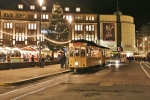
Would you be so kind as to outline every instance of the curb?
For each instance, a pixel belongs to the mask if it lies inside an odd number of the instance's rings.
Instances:
[[[62,71],[54,73],[41,76],[27,79],[18,81],[10,82],[8,82],[0,83],[0,86],[8,86],[19,85],[24,84],[30,82],[37,81],[35,80],[43,79],[47,77],[53,76],[66,73],[71,72],[71,70],[65,70],[67,71]]]

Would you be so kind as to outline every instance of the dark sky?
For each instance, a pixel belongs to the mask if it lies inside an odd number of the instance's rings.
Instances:
[[[78,3],[79,4],[80,4],[93,11],[100,14],[112,14],[116,11],[117,7],[117,1],[118,1],[119,7],[119,8],[122,12],[125,15],[129,15],[133,17],[134,18],[134,22],[135,24],[136,30],[140,30],[138,29],[140,28],[142,24],[146,24],[146,23],[150,22],[150,0],[51,0],[52,1],[73,1]],[[18,0],[0,0],[0,6],[1,6],[0,8],[6,5],[13,3],[17,1],[20,1]]]

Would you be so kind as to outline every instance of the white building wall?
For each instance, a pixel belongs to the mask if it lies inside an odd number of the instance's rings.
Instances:
[[[125,15],[121,15],[120,18],[120,22],[121,22],[134,23],[134,21],[133,17]]]
[[[133,51],[133,53],[136,49],[135,48],[135,25],[131,23],[123,23],[121,24],[122,28],[121,26],[122,32],[122,45],[125,51]]]
[[[99,19],[100,25],[100,45],[108,47],[113,51],[114,50],[116,50],[117,46],[117,40],[116,42],[117,38],[117,16],[115,15],[100,15],[99,17],[100,21]],[[136,51],[135,44],[135,28],[134,21],[133,17],[125,15],[120,15],[121,29],[121,36],[122,38],[121,43],[125,52],[134,52]],[[103,41],[103,23],[114,23],[115,27],[115,41]]]

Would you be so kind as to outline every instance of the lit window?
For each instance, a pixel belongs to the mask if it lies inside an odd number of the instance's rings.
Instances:
[[[65,7],[65,11],[69,11],[69,7]]]
[[[23,9],[23,5],[22,4],[18,4],[18,9]]]
[[[75,25],[75,31],[83,31],[83,25]]]
[[[26,33],[16,33],[15,37],[16,35],[16,41],[24,41],[25,39],[23,38],[25,38],[24,34]]]
[[[45,15],[43,15],[42,18],[45,19]]]
[[[47,20],[49,18],[47,14],[46,17]]]
[[[80,12],[80,8],[78,6],[76,9],[76,12]]]
[[[86,16],[86,20],[88,20],[88,16]]]
[[[42,6],[42,10],[46,10],[46,6]]]
[[[36,29],[37,28],[35,23],[29,23],[28,25],[28,29]]]
[[[42,17],[42,19],[49,19],[49,18],[48,14],[44,14],[40,17]]]
[[[36,6],[32,5],[31,4],[30,9],[35,9],[35,7]]]
[[[37,14],[34,14],[34,18],[37,19]]]
[[[94,21],[94,16],[86,16],[86,20],[89,20],[92,21],[90,20]]]
[[[11,29],[12,29],[12,23],[4,23],[4,28]]]
[[[94,16],[92,16],[92,20],[94,20]]]
[[[67,16],[66,14],[66,20],[70,19],[69,18],[68,14]]]

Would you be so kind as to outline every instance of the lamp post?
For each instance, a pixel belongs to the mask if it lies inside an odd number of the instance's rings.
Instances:
[[[39,57],[41,57],[41,21],[42,19],[41,12],[43,0],[39,0],[40,8],[40,10],[39,19],[40,17],[39,22],[40,20],[39,25]]]
[[[71,42],[72,38],[72,25],[71,27],[72,20],[72,16],[70,16],[69,19],[69,39]]]
[[[138,40],[139,42],[138,38],[136,42],[137,44],[137,53],[139,53],[139,47]]]

